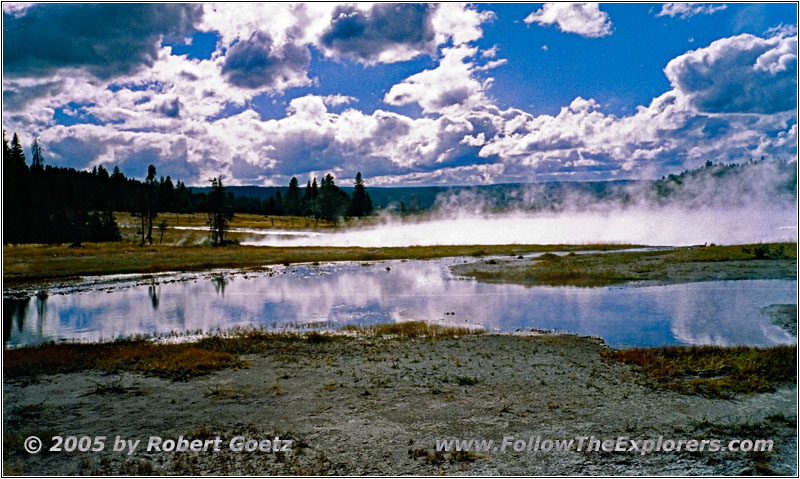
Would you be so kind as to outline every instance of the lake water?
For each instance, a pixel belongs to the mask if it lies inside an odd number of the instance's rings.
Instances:
[[[313,327],[337,328],[347,324],[371,324],[415,320],[509,332],[534,328],[600,336],[613,347],[684,344],[765,345],[796,342],[795,338],[773,324],[760,311],[771,304],[797,304],[796,280],[721,281],[660,286],[591,288],[533,287],[482,283],[452,276],[448,266],[472,259],[452,258],[430,261],[390,261],[367,264],[345,263],[281,266],[262,273],[222,272],[159,275],[145,280],[140,277],[87,279],[84,287],[75,286],[21,299],[4,298],[4,342],[7,348],[62,340],[101,341],[140,334],[159,335],[220,331],[233,327],[298,328]]]

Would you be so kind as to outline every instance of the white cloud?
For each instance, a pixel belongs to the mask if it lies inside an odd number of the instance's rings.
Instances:
[[[357,98],[350,96],[338,94],[334,94],[332,95],[328,95],[323,98],[324,103],[329,106],[333,107],[351,103],[358,102]]]
[[[562,32],[575,33],[585,37],[596,38],[611,35],[612,31],[612,25],[607,13],[600,10],[597,3],[547,3],[542,8],[529,14],[524,20],[525,24],[537,23],[544,26],[556,24]]]
[[[776,36],[766,39],[747,34],[743,34],[715,41],[707,47],[685,53],[670,61],[664,71],[674,88],[687,96],[698,110],[709,113],[758,113],[767,114],[796,109],[797,36],[789,37]]]
[[[2,11],[7,14],[14,16],[20,16],[24,15],[26,11],[30,8],[36,4],[32,2],[2,2]]]
[[[161,47],[151,68],[111,80],[99,80],[80,70],[62,70],[47,79],[4,77],[4,128],[21,133],[25,145],[38,133],[53,163],[63,164],[69,159],[78,167],[119,165],[127,175],[142,176],[148,163],[188,184],[206,184],[206,179],[223,173],[231,184],[286,184],[292,175],[301,178],[333,172],[342,183],[361,171],[371,184],[445,184],[548,179],[652,178],[681,167],[697,166],[707,161],[740,161],[751,156],[796,156],[796,106],[786,107],[787,98],[796,104],[796,35],[784,28],[767,38],[742,35],[721,40],[673,59],[664,70],[673,88],[624,118],[609,114],[592,98],[577,97],[555,115],[533,115],[518,109],[497,107],[488,92],[492,79],[482,73],[503,64],[496,46],[484,51],[468,44],[479,36],[480,23],[488,20],[469,7],[459,7],[464,16],[458,28],[456,7],[449,6],[430,17],[436,33],[448,22],[453,30],[434,67],[412,75],[390,88],[383,101],[392,105],[419,104],[425,116],[416,118],[378,109],[369,114],[358,110],[358,99],[343,94],[291,96],[284,116],[265,120],[251,107],[251,100],[260,93],[280,94],[284,89],[279,83],[256,88],[234,86],[222,72],[225,59],[221,49],[205,60],[173,55],[169,47]],[[224,4],[204,21],[224,29],[221,47],[250,38],[259,27],[258,15],[274,14],[275,21],[262,24],[276,45],[304,47],[317,42],[328,24],[311,17],[314,9],[332,14],[333,9],[314,5],[247,5],[244,17],[222,15],[235,9]],[[56,127],[53,117],[59,109],[83,123]],[[598,9],[608,29],[607,15]]]
[[[483,34],[481,25],[496,18],[495,14],[491,11],[478,12],[475,8],[463,3],[440,3],[431,20],[433,28],[437,33],[437,44],[445,44],[450,37],[456,46],[479,40]]]
[[[463,111],[467,111],[485,103],[487,99],[484,93],[485,84],[474,78],[473,71],[478,68],[471,62],[466,60],[477,55],[478,49],[472,47],[462,46],[460,47],[443,49],[442,58],[435,69],[422,71],[393,86],[385,96],[384,101],[391,105],[403,105],[411,103],[418,103],[426,113]],[[496,66],[503,63],[492,62],[490,66]]]
[[[728,7],[723,4],[684,3],[664,3],[660,11],[656,16],[661,16],[678,17],[685,19],[698,14],[712,14],[718,11],[724,10]]]

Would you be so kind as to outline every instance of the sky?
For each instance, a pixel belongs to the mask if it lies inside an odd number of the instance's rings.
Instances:
[[[151,163],[160,174],[198,187],[223,174],[227,185],[286,185],[294,175],[302,182],[330,173],[347,186],[360,171],[368,186],[493,184],[522,182],[650,179],[713,162],[740,162],[761,158],[791,160],[797,157],[797,7],[795,3],[737,4],[455,4],[286,4],[209,3],[197,4],[36,4],[3,2],[3,127],[9,139],[16,132],[27,150],[38,137],[46,164],[84,169],[119,167],[127,176],[144,178]]]

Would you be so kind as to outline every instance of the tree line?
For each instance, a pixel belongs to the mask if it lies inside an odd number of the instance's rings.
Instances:
[[[226,225],[236,212],[283,216],[306,216],[335,222],[343,216],[360,217],[371,214],[373,208],[361,175],[357,173],[352,198],[335,184],[333,175],[328,174],[318,183],[315,177],[301,190],[298,179],[293,176],[284,195],[278,190],[267,199],[235,195],[225,190],[222,177],[212,179],[208,192],[194,191],[179,180],[174,183],[170,176],[158,176],[155,165],[149,165],[145,181],[126,177],[116,165],[111,173],[101,164],[88,171],[46,165],[39,142],[35,139],[31,149],[31,165],[27,163],[24,150],[16,133],[9,143],[3,130],[3,159],[4,243],[80,243],[84,241],[113,241],[121,239],[113,211],[130,211],[140,224],[140,244],[153,241],[154,219],[162,212],[185,214],[204,212],[209,214],[210,235],[213,243],[224,243],[224,231],[214,227]]]

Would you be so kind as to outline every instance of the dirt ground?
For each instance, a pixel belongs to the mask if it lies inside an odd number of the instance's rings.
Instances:
[[[636,368],[601,358],[601,340],[571,336],[529,334],[525,335],[484,335],[435,339],[408,339],[340,336],[323,342],[303,341],[271,353],[243,356],[249,367],[225,370],[179,382],[131,373],[108,375],[85,372],[3,382],[4,474],[43,475],[96,474],[193,474],[240,475],[319,474],[357,475],[398,474],[435,475],[678,475],[797,474],[797,386],[790,386],[772,392],[725,399],[713,399],[651,388]],[[559,440],[591,435],[605,440],[625,436],[633,440],[720,439],[723,445],[732,439],[774,440],[773,452],[611,452],[557,452],[498,450],[467,454],[435,453],[437,439],[487,439],[499,446],[505,436]],[[176,440],[179,436],[210,441],[220,436],[220,451],[145,452],[150,436]],[[54,436],[107,436],[103,452],[48,452]],[[228,445],[236,435],[258,440],[279,438],[293,441],[289,452],[232,452]],[[111,450],[116,437],[143,441],[131,455]],[[37,454],[27,454],[21,444],[30,434],[44,439],[45,449]]]

